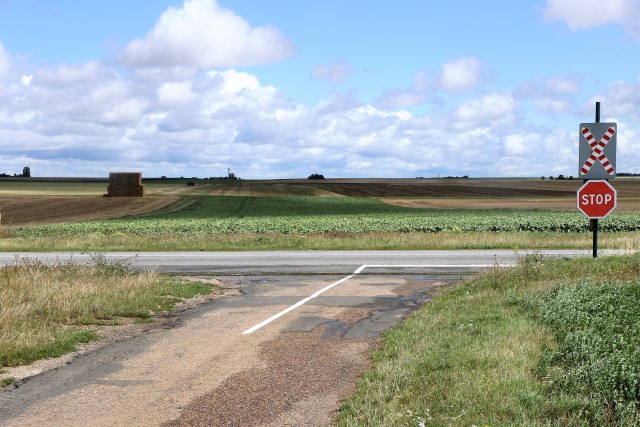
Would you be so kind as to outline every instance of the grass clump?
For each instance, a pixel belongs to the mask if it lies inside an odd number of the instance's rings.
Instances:
[[[0,388],[4,388],[9,386],[13,384],[15,382],[15,378],[11,377],[9,377],[1,380],[0,381]]]
[[[612,426],[635,425],[639,420],[638,393],[640,381],[640,360],[638,348],[640,317],[635,305],[640,294],[640,256],[569,260],[557,259],[543,260],[540,255],[524,257],[516,268],[492,269],[474,279],[440,295],[398,327],[386,333],[381,347],[373,357],[373,369],[363,375],[356,393],[344,402],[340,412],[339,426],[513,426],[576,426],[589,425]]]
[[[155,313],[169,309],[183,298],[210,292],[210,285],[198,283],[184,283],[174,278],[150,272],[135,272],[128,265],[118,262],[107,262],[104,257],[94,256],[95,265],[82,265],[71,262],[49,267],[38,261],[21,260],[14,265],[0,269],[0,367],[27,364],[38,359],[59,356],[75,349],[76,344],[98,338],[97,326],[118,324],[122,318],[148,319]]]

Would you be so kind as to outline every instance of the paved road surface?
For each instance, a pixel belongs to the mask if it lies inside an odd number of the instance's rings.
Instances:
[[[342,398],[351,393],[359,373],[368,367],[368,355],[375,346],[381,333],[427,302],[438,289],[454,284],[485,266],[514,264],[516,256],[512,251],[410,252],[376,252],[148,253],[136,255],[125,253],[106,253],[109,259],[127,259],[137,268],[176,272],[199,272],[206,280],[216,280],[239,295],[220,298],[149,326],[147,332],[121,337],[119,341],[76,358],[67,364],[18,383],[18,387],[0,390],[0,426],[269,426],[326,426],[331,422]],[[90,262],[90,256],[79,254],[20,254],[53,262],[67,261]],[[0,254],[0,263],[15,263],[14,255]],[[587,253],[553,251],[554,256],[583,255]]]
[[[109,252],[103,254],[109,259],[129,262],[133,267],[141,269],[152,269],[162,272],[213,274],[350,274],[363,265],[382,266],[426,266],[421,269],[431,269],[439,265],[443,266],[440,270],[453,271],[463,266],[477,265],[481,266],[494,264],[511,265],[515,263],[517,258],[535,251],[487,250],[471,250],[469,251],[316,251],[224,252]],[[16,263],[16,258],[36,258],[49,263],[64,262],[70,260],[81,262],[91,262],[91,255],[84,253],[0,253],[0,265]],[[561,250],[537,251],[550,256],[589,256],[591,251]],[[399,270],[393,267],[376,267],[375,272],[408,271],[406,267]],[[604,255],[616,251],[600,251]],[[416,267],[411,271],[419,271],[421,267]],[[367,273],[373,272],[373,268],[368,268]],[[466,270],[471,267],[462,267]]]

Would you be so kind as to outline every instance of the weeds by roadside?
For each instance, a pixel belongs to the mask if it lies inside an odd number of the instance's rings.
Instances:
[[[15,382],[15,378],[11,377],[7,377],[9,378],[5,378],[0,381],[0,388],[4,388],[9,386]]]
[[[640,281],[620,282],[587,278],[574,283],[564,284],[545,292],[538,301],[540,321],[551,329],[555,338],[555,346],[544,350],[539,365],[539,374],[550,386],[553,398],[550,403],[551,412],[565,425],[637,425],[640,420],[640,350],[639,342],[640,332]],[[571,407],[574,414],[570,419],[565,413],[564,407]]]
[[[117,325],[122,318],[149,319],[153,314],[170,309],[175,303],[198,294],[210,293],[211,285],[192,282],[185,283],[172,277],[159,275],[153,272],[136,272],[126,263],[108,261],[99,255],[93,255],[95,265],[82,265],[72,262],[49,266],[37,261],[19,260],[13,265],[0,269],[0,367],[26,364],[41,358],[56,357],[75,349],[75,344],[98,338],[95,325]]]
[[[338,232],[314,234],[240,233],[205,235],[164,234],[141,236],[124,233],[104,234],[88,234],[80,236],[36,237],[5,236],[0,233],[0,251],[78,251],[82,252],[101,251],[255,251],[278,250],[449,250],[472,249],[573,249],[582,250],[591,246],[591,236],[585,233],[500,232],[455,232],[421,233],[384,232],[350,233]],[[599,244],[602,249],[618,249],[632,251],[638,249],[640,232],[602,233]]]
[[[507,426],[516,425],[539,426],[616,426],[637,425],[639,418],[640,362],[638,340],[640,329],[640,312],[637,301],[640,296],[640,256],[544,260],[535,254],[523,258],[517,267],[509,269],[494,268],[467,283],[443,293],[397,328],[385,334],[383,344],[373,358],[373,370],[364,374],[356,394],[345,401],[340,413],[340,426]]]

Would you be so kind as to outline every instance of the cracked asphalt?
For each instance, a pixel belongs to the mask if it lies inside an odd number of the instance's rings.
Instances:
[[[334,421],[341,401],[354,390],[359,374],[369,367],[369,355],[378,343],[382,333],[427,303],[434,293],[461,280],[460,274],[384,275],[365,274],[352,277],[250,334],[244,331],[344,277],[293,275],[202,277],[221,281],[229,290],[240,290],[237,295],[220,298],[178,314],[171,323],[120,339],[95,351],[79,356],[60,367],[20,381],[17,386],[0,391],[0,425],[8,426],[328,426]]]

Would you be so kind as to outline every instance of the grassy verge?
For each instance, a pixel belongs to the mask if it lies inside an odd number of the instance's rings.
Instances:
[[[81,236],[25,237],[7,233],[0,240],[0,251],[79,251],[83,252],[120,251],[244,251],[289,250],[443,250],[466,249],[589,249],[593,239],[589,233],[537,232],[451,232],[429,233],[374,232],[362,233],[332,232],[315,234],[255,233],[240,233],[209,235],[183,235],[177,234],[133,235],[124,233],[104,234],[89,234]],[[612,249],[635,250],[640,249],[640,232],[600,233],[599,245],[600,249]]]
[[[562,426],[601,425],[637,425],[640,404],[640,361],[637,338],[640,327],[640,309],[636,308],[639,291],[640,257],[615,257],[599,259],[547,260],[543,262],[536,256],[528,258],[515,269],[496,269],[439,296],[399,327],[387,333],[381,348],[374,356],[374,368],[363,376],[356,394],[345,402],[340,412],[340,426],[476,426],[544,425]]]
[[[184,298],[210,292],[212,286],[193,282],[185,283],[171,277],[158,275],[152,272],[139,273],[132,271],[123,263],[110,263],[99,257],[95,257],[96,266],[86,266],[70,263],[52,267],[35,262],[24,261],[13,266],[0,269],[0,367],[27,364],[38,359],[59,356],[75,349],[75,344],[92,340],[98,337],[95,326],[117,324],[123,318],[149,319],[152,314],[169,309]]]

